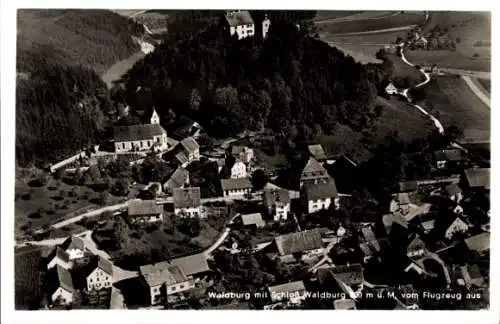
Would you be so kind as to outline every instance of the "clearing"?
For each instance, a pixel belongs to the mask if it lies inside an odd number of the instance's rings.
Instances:
[[[432,114],[441,121],[444,127],[455,125],[461,128],[464,132],[463,142],[489,142],[490,138],[490,121],[491,115],[490,110],[472,91],[462,78],[458,76],[434,76],[430,82],[424,87],[425,93],[425,98],[422,105]]]
[[[128,70],[132,68],[135,63],[142,59],[145,55],[141,50],[128,58],[124,60],[118,62],[111,67],[107,70],[106,70],[102,76],[102,80],[107,84],[108,88],[111,88],[115,82],[120,81],[122,77]]]

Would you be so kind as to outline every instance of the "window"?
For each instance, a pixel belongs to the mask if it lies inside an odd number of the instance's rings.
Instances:
[[[140,143],[140,147],[143,148],[143,142],[141,141]]]
[[[151,146],[152,145],[152,141],[148,141],[148,146]]]
[[[125,143],[122,143],[122,148],[125,149]]]
[[[91,277],[89,281],[92,282],[92,278]]]
[[[171,291],[175,291],[176,289],[176,287],[174,285],[171,289]]]
[[[182,283],[179,287],[179,289],[183,289],[184,287],[184,285]]]
[[[156,139],[156,142],[160,143],[158,142],[160,142],[160,138],[158,136]]]

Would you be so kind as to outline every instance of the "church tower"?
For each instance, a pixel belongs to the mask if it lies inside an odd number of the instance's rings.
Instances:
[[[159,116],[156,111],[154,107],[153,108],[153,109],[150,120],[150,124],[158,124],[160,123],[160,119]]]

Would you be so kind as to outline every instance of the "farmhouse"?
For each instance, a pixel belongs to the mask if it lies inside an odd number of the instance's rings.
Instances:
[[[254,154],[254,150],[251,148],[244,146],[233,146],[231,150],[231,154],[234,158],[238,159],[243,162],[248,164],[251,160],[253,160],[255,156]]]
[[[69,260],[81,259],[85,257],[86,250],[85,245],[82,239],[74,236],[70,236],[60,245],[61,249],[63,249],[69,256]]]
[[[259,213],[253,213],[249,214],[243,214],[241,215],[241,219],[243,226],[247,227],[251,227],[260,228],[265,227],[266,223],[265,222],[262,218],[262,215]]]
[[[268,211],[269,214],[273,216],[274,221],[280,221],[288,219],[288,214],[290,213],[291,203],[290,197],[288,191],[284,189],[279,188],[277,189],[265,189],[263,193],[263,202]]]
[[[178,167],[172,174],[168,180],[164,183],[163,188],[164,192],[173,193],[173,189],[178,188],[182,188],[189,183],[189,173],[186,169],[182,167]]]
[[[138,124],[140,125],[120,126],[116,126],[114,129],[114,144],[116,152],[143,151],[154,149],[156,151],[166,150],[168,148],[167,139],[167,133],[160,124]]]
[[[322,254],[324,250],[320,230],[314,229],[300,232],[296,232],[275,237],[272,244],[267,249],[277,251],[278,257],[282,262],[291,263],[298,261],[297,259],[307,258],[311,258]]]
[[[236,197],[251,193],[252,188],[252,184],[249,178],[238,178],[236,179],[221,179],[221,185],[224,197]]]
[[[422,256],[424,253],[426,249],[426,245],[422,240],[418,234],[416,234],[410,242],[407,247],[407,256],[409,257]]]
[[[158,204],[157,204],[155,200],[131,200],[128,204],[128,216],[135,222],[157,222],[163,220],[163,206]]]
[[[197,253],[199,254],[194,254],[182,257],[176,258],[169,261],[172,265],[180,267],[185,275],[189,277],[193,277],[195,281],[207,275],[211,270],[208,264],[207,259],[204,253]]]
[[[100,256],[95,259],[96,260],[91,269],[94,269],[86,276],[87,287],[88,291],[104,289],[112,287],[113,277],[113,266],[109,261],[105,259]]]
[[[173,189],[174,212],[176,216],[194,218],[204,218],[206,215],[202,213],[201,202],[201,193],[199,187],[190,187],[186,188],[177,188]]]
[[[194,288],[194,281],[190,278],[187,277],[179,266],[173,265],[165,261],[159,263],[140,266],[140,273],[149,289],[151,304],[154,305],[160,303],[168,298],[169,295],[177,294],[188,290]]]
[[[463,155],[461,150],[459,149],[446,149],[444,150],[439,150],[434,152],[434,157],[436,165],[437,168],[442,169],[446,167],[451,163],[458,163],[462,161],[463,159]]]
[[[385,89],[386,93],[390,95],[395,95],[399,93],[398,89],[396,88],[392,82],[390,83],[389,83]]]
[[[47,277],[47,291],[48,295],[53,304],[58,305],[67,305],[73,303],[73,294],[74,292],[73,279],[69,270],[58,265],[49,271]]]
[[[244,178],[248,177],[247,170],[245,163],[239,160],[236,160],[232,166],[230,168],[230,178]]]
[[[329,208],[331,204],[337,209],[340,207],[340,203],[335,183],[332,178],[328,181],[323,183],[319,183],[315,184],[307,183],[302,187],[301,192],[301,198],[302,204],[307,213],[314,213],[320,210]]]
[[[310,157],[308,161],[302,171],[300,177],[300,184],[301,188],[305,183],[317,184],[320,183],[324,183],[330,181],[330,177],[326,169],[314,158]]]
[[[253,37],[255,33],[255,27],[254,22],[248,10],[234,10],[232,11],[227,11],[225,15],[225,19],[231,36],[236,34],[239,40],[248,37]]]
[[[187,157],[187,161],[189,162],[200,159],[199,147],[200,149],[199,145],[193,137],[188,137],[184,139],[178,144],[178,153],[183,153],[183,155]]]
[[[56,265],[68,270],[68,269],[72,268],[73,264],[73,263],[70,259],[70,255],[64,251],[61,247],[57,246],[53,251],[48,257],[47,260],[48,260],[47,269],[51,269],[55,267]]]

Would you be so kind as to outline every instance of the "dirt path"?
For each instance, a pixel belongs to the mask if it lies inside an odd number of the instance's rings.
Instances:
[[[362,32],[343,33],[335,34],[331,34],[330,32],[329,36],[350,36],[365,35],[381,33],[410,30],[413,29],[419,25],[410,25],[398,27],[388,28],[384,29],[380,29]]]
[[[469,76],[461,75],[461,77],[478,98],[484,103],[491,109],[491,104],[489,96],[484,93],[474,82]]]

